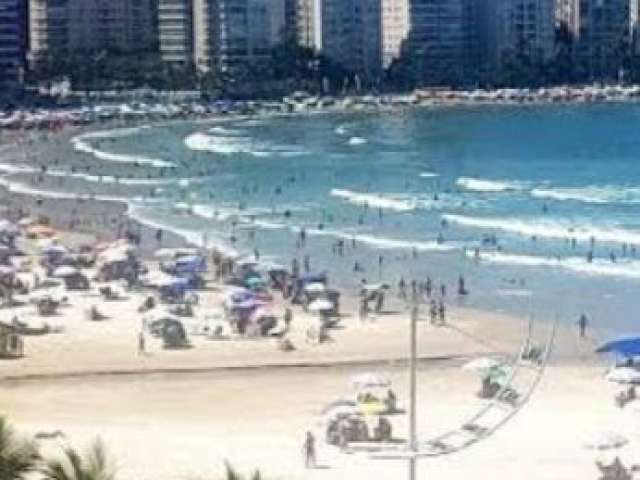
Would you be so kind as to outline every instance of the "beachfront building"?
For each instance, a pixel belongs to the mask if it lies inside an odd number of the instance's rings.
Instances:
[[[207,13],[208,21],[204,30],[206,50],[205,61],[211,69],[223,72],[231,71],[246,65],[255,64],[269,58],[273,47],[281,41],[285,32],[285,0],[216,0],[209,3]]]
[[[16,85],[20,83],[25,57],[26,36],[24,2],[21,0],[0,0],[0,84],[1,88],[11,85]]]
[[[381,0],[299,0],[297,5],[298,11],[298,40],[300,44],[312,49],[349,70],[370,77],[375,77],[380,74],[382,66],[382,23]]]
[[[480,41],[483,46],[482,57],[486,75],[488,79],[499,76],[507,66],[518,63],[526,65],[541,65],[549,61],[553,57],[555,41],[555,25],[556,5],[554,0],[482,0],[480,26]]]
[[[158,0],[157,18],[158,40],[158,44],[161,58],[164,62],[180,66],[188,66],[194,63],[195,48],[194,43],[194,1],[200,0]]]
[[[409,0],[408,11],[408,34],[403,53],[412,63],[412,68],[423,82],[429,85],[458,85],[472,82],[478,67],[478,37],[479,5],[477,0]]]
[[[637,0],[559,0],[558,13],[558,22],[566,27],[572,36],[574,61],[577,69],[583,77],[590,80],[599,79],[617,79],[626,52],[637,28]]]
[[[382,64],[384,68],[388,68],[397,60],[402,57],[402,50],[408,36],[410,27],[409,18],[409,0],[382,0],[382,19],[381,34]]]
[[[228,71],[241,65],[257,62],[269,56],[272,47],[282,39],[285,27],[285,0],[160,0],[158,11],[158,27],[161,58],[166,62],[185,65],[195,65],[201,72],[214,71]]]
[[[155,0],[29,0],[29,33],[30,55],[34,62],[47,55],[93,54],[99,52],[123,54],[139,52],[152,51],[156,49]]]

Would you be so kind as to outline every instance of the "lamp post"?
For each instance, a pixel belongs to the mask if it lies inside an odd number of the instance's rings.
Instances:
[[[409,428],[409,437],[408,441],[409,457],[409,480],[416,480],[416,473],[417,461],[416,457],[417,449],[417,434],[416,423],[417,419],[416,410],[416,398],[417,400],[416,383],[417,351],[417,329],[418,307],[414,304],[411,311],[410,322],[411,322],[410,331],[410,370],[409,374],[410,390]]]

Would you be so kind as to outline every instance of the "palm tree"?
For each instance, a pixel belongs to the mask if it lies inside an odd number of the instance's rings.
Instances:
[[[0,417],[0,479],[5,480],[22,480],[29,472],[34,471],[39,458],[38,450],[34,442],[18,438],[13,430],[9,425],[5,418]]]
[[[101,440],[97,439],[85,455],[81,455],[74,449],[70,447],[65,448],[64,453],[64,458],[60,460],[52,460],[47,462],[41,472],[45,480],[115,480],[115,472],[108,457],[105,446]]]
[[[245,480],[245,477],[241,475],[227,462],[225,462],[225,466],[226,470],[225,480]],[[256,470],[250,478],[252,480],[262,480],[263,478],[259,470]]]

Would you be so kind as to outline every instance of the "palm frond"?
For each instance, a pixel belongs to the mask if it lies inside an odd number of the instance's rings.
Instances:
[[[70,447],[65,448],[62,459],[50,460],[41,471],[45,480],[115,480],[115,474],[103,442],[98,438],[84,455],[80,455],[76,450]]]
[[[0,417],[0,479],[5,480],[20,480],[24,478],[26,474],[36,469],[36,464],[40,458],[37,446],[35,442],[20,438],[15,433],[4,417]]]

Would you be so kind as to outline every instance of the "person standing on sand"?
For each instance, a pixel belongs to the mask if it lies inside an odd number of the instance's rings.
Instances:
[[[584,339],[586,336],[586,331],[589,323],[586,314],[583,313],[580,317],[578,321],[579,333],[581,339]]]
[[[145,355],[146,353],[146,342],[145,338],[144,333],[142,330],[139,334],[138,339],[138,355]]]
[[[310,431],[307,430],[303,446],[303,450],[305,463],[305,469],[316,468],[316,458],[315,439],[313,435]]]

